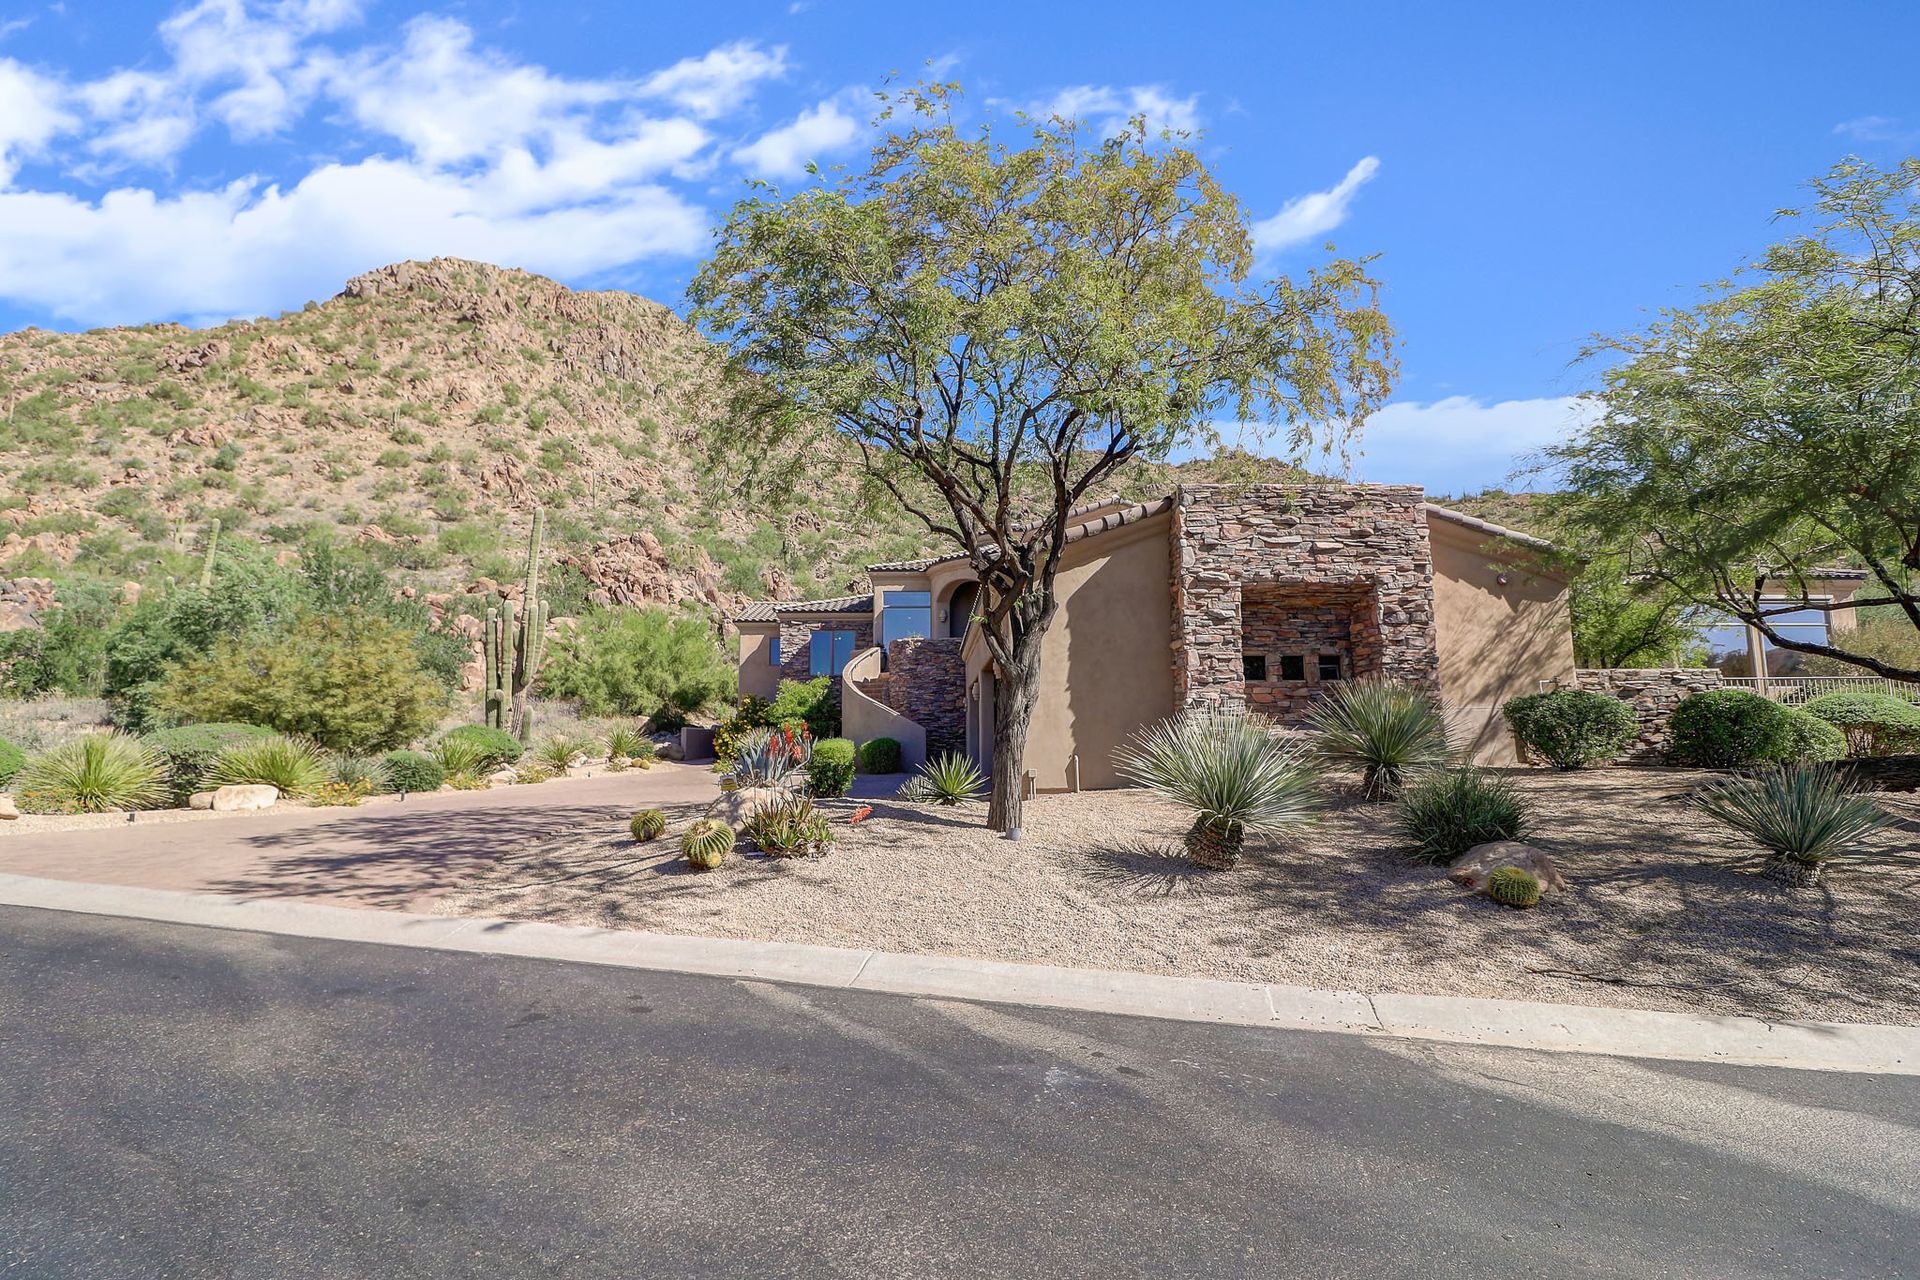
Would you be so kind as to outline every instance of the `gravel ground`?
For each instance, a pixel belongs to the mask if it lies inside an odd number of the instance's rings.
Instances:
[[[668,840],[636,847],[619,824],[580,827],[514,848],[439,901],[436,910],[653,930],[1356,989],[1871,1022],[1920,1023],[1920,946],[1913,929],[1920,888],[1920,804],[1911,796],[1888,796],[1902,823],[1862,856],[1833,865],[1822,887],[1793,891],[1760,874],[1758,850],[1740,847],[1680,802],[1702,774],[1628,769],[1576,774],[1517,773],[1537,812],[1537,844],[1554,854],[1571,886],[1532,911],[1513,912],[1450,884],[1441,870],[1412,864],[1396,849],[1390,808],[1339,798],[1311,835],[1297,841],[1251,841],[1240,866],[1222,873],[1193,869],[1178,854],[1182,814],[1138,791],[1044,796],[1028,805],[1025,842],[1011,845],[984,830],[984,806],[944,809],[875,801],[873,817],[855,828],[837,822],[838,844],[824,859],[780,861],[736,855],[716,873],[688,872],[672,838],[697,810],[673,811]]]

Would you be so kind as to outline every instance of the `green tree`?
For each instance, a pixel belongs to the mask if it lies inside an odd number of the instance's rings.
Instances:
[[[585,714],[650,716],[660,720],[674,720],[731,696],[734,674],[710,627],[693,618],[674,616],[664,609],[614,608],[586,613],[573,630],[561,634],[553,641],[540,678],[543,691],[552,697],[577,700]]]
[[[731,345],[734,397],[708,439],[746,482],[793,469],[789,459],[830,427],[859,452],[868,482],[968,559],[982,583],[983,634],[995,672],[992,829],[1017,834],[1024,752],[1070,512],[1134,458],[1162,458],[1179,442],[1220,443],[1214,423],[1233,418],[1298,454],[1343,445],[1391,388],[1390,330],[1364,262],[1330,258],[1301,279],[1258,281],[1246,214],[1181,135],[1150,136],[1140,119],[1104,141],[1070,119],[955,124],[957,86],[918,86],[887,100],[884,135],[867,165],[785,198],[766,187],[734,208],[689,292],[696,318]]]
[[[0,692],[18,699],[53,693],[81,696],[99,695],[104,684],[106,637],[121,609],[118,587],[89,578],[61,582],[56,588],[56,608],[46,611],[35,626],[0,635]]]
[[[305,613],[280,630],[221,639],[203,656],[191,656],[169,667],[154,693],[155,707],[185,720],[241,722],[308,737],[331,749],[360,753],[403,745],[430,730],[444,709],[444,689],[421,664],[411,632],[356,610]]]
[[[1699,665],[1703,656],[1695,628],[1686,620],[1692,604],[1665,583],[1627,577],[1626,567],[1631,558],[1617,549],[1595,550],[1578,569],[1569,585],[1569,609],[1577,666],[1594,669]]]
[[[1884,677],[1920,680],[1920,665],[1853,648],[1842,631],[1821,643],[1775,627],[1783,614],[1805,608],[1821,568],[1848,564],[1866,567],[1872,579],[1855,604],[1888,610],[1920,630],[1920,160],[1909,159],[1886,171],[1851,158],[1814,183],[1811,209],[1781,216],[1806,221],[1809,229],[1774,246],[1738,278],[1715,285],[1701,305],[1666,312],[1641,331],[1600,341],[1592,354],[1615,359],[1595,397],[1602,414],[1593,427],[1546,453],[1547,464],[1563,470],[1572,495],[1561,514],[1602,541],[1630,529],[1626,569],[1682,599],[1716,608],[1758,628],[1775,647],[1844,661]]]

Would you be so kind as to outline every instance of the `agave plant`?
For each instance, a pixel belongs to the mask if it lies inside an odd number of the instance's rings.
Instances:
[[[61,744],[28,759],[15,776],[13,785],[21,808],[34,813],[87,813],[155,808],[167,801],[166,769],[162,759],[137,738],[119,734],[89,734]]]
[[[1892,815],[1845,773],[1829,763],[1774,766],[1748,776],[1728,778],[1705,785],[1690,798],[1693,805],[1768,850],[1773,874],[1793,884],[1818,883],[1827,860],[1858,847],[1865,838],[1892,824]]]
[[[1397,795],[1409,771],[1446,764],[1454,754],[1440,706],[1427,692],[1409,686],[1382,680],[1361,680],[1341,684],[1308,711],[1307,726],[1317,734],[1316,754],[1329,765],[1360,770],[1363,794],[1371,800]]]
[[[334,755],[330,763],[331,781],[351,791],[363,795],[368,795],[389,790],[392,779],[392,768],[383,757],[351,754]]]
[[[1120,773],[1196,815],[1184,841],[1189,858],[1199,865],[1218,868],[1231,867],[1241,852],[1246,832],[1281,832],[1310,822],[1316,808],[1315,777],[1302,749],[1282,744],[1261,724],[1242,712],[1207,709],[1188,712],[1145,729],[1114,753]]]
[[[449,734],[433,742],[428,752],[449,776],[477,777],[494,758],[485,746],[466,737]]]
[[[948,806],[978,800],[988,789],[987,779],[969,757],[957,752],[948,752],[923,764],[918,776],[925,780],[929,797],[933,802]]]
[[[285,797],[310,796],[330,779],[329,761],[323,749],[308,740],[283,734],[234,744],[217,755],[204,776],[210,786],[255,784],[272,785]]]
[[[609,759],[616,758],[632,760],[651,758],[653,752],[653,743],[631,725],[619,725],[609,731],[604,741]]]
[[[753,729],[740,740],[731,770],[731,776],[737,788],[765,787],[779,784],[797,771],[804,771],[811,760],[813,741],[806,729],[768,727]]]
[[[560,735],[552,735],[543,740],[532,753],[537,763],[554,775],[564,775],[569,769],[575,760],[588,752],[591,744],[581,739]]]
[[[810,798],[796,796],[780,802],[761,806],[753,811],[742,825],[742,833],[769,856],[780,858],[808,855],[823,856],[832,845],[832,833],[827,817],[816,809]]]

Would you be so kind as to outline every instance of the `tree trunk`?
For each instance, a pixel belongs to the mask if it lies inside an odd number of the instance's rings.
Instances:
[[[993,708],[994,732],[988,824],[989,829],[1017,839],[1021,828],[1024,792],[1024,756],[1030,723],[1038,692],[1040,635],[1033,635],[1028,643],[1029,653],[1016,653],[1013,668],[996,671]]]

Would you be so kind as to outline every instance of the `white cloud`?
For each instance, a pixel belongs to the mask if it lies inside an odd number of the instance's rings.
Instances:
[[[744,41],[721,46],[698,58],[688,58],[650,76],[639,86],[642,95],[668,100],[702,118],[712,118],[739,110],[761,80],[780,77],[785,71],[786,46],[779,46],[768,50]]]
[[[1311,193],[1291,199],[1272,217],[1255,222],[1251,230],[1256,248],[1263,251],[1279,250],[1311,240],[1332,230],[1345,221],[1351,204],[1359,189],[1375,176],[1380,163],[1376,156],[1367,156],[1356,163],[1339,183],[1329,190]]]
[[[846,146],[859,136],[862,126],[856,118],[842,109],[837,100],[830,99],[805,110],[794,120],[735,150],[732,158],[754,176],[766,178],[790,178],[804,172],[806,165]]]
[[[173,81],[162,75],[137,71],[122,71],[84,85],[75,92],[97,129],[86,142],[87,149],[96,155],[120,158],[148,164],[165,164],[187,144],[196,125],[192,97],[181,93]]]
[[[1133,116],[1143,116],[1150,135],[1162,132],[1189,133],[1198,130],[1201,122],[1197,94],[1178,99],[1162,86],[1140,85],[1123,87],[1082,85],[1066,88],[1047,100],[1024,107],[1028,114],[1041,118],[1057,117],[1068,120],[1087,121],[1104,135],[1117,134]]]
[[[1869,115],[1839,123],[1832,128],[1833,134],[1867,142],[1891,142],[1902,143],[1914,140],[1919,135],[1913,130],[1904,127],[1898,119],[1878,115]]]
[[[0,189],[10,183],[21,159],[40,155],[55,137],[76,127],[77,121],[67,105],[65,88],[58,82],[11,59],[0,59]]]
[[[356,0],[280,0],[262,6],[244,0],[201,0],[162,22],[159,31],[174,57],[173,74],[188,88],[230,86],[213,98],[209,111],[242,140],[270,136],[286,126],[307,105],[314,88],[312,70],[303,52],[307,38],[341,28],[359,18]]]
[[[1454,494],[1505,485],[1530,453],[1591,423],[1598,411],[1592,402],[1576,396],[1510,400],[1488,403],[1469,396],[1451,396],[1433,402],[1403,401],[1390,403],[1369,419],[1360,441],[1362,455],[1354,468],[1359,479],[1382,483],[1418,483],[1437,494]]]

